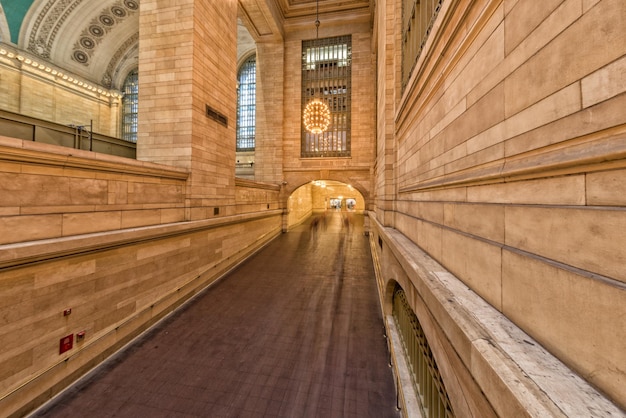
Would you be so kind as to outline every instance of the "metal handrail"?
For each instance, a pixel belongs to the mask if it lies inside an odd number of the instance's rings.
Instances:
[[[136,144],[130,141],[93,132],[92,123],[88,125],[80,125],[70,124],[66,125],[48,121],[0,109],[0,135],[30,141],[57,145],[132,158],[136,158]]]

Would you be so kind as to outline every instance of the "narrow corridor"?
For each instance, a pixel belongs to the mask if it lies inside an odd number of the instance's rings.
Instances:
[[[367,237],[363,233],[363,215],[352,214],[347,223],[341,212],[331,212],[315,226],[306,223],[279,237],[228,275],[210,287],[192,302],[161,323],[131,346],[33,415],[39,417],[300,417],[400,417],[396,407],[396,396],[376,291],[376,284]]]

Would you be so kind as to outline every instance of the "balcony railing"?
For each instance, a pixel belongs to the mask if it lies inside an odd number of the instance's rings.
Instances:
[[[129,158],[136,158],[136,144],[125,140],[92,132],[89,124],[81,126],[59,124],[7,111],[0,109],[0,136],[4,136],[42,143],[58,145],[76,149],[86,150]]]

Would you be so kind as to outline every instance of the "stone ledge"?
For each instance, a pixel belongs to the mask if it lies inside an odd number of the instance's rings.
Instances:
[[[425,180],[419,183],[405,186],[400,188],[399,193],[419,192],[452,187],[463,187],[542,178],[602,171],[609,169],[624,168],[626,164],[626,138],[622,132],[601,139],[593,138],[591,140],[583,139],[566,144],[557,144],[537,151],[533,151],[514,156],[507,157],[468,169],[457,172],[447,173],[438,178]]]
[[[246,179],[241,178],[239,177],[235,177],[235,186],[240,187],[271,190],[276,191],[280,191],[281,186],[278,184],[267,183]]]
[[[158,164],[105,154],[53,145],[0,136],[0,161],[8,161],[17,163],[36,164],[66,168],[84,169],[90,171],[120,173],[118,174],[146,176],[176,180],[187,180],[189,174],[188,170]]]
[[[472,290],[425,253],[404,235],[392,228],[383,227],[376,219],[372,219],[388,247],[411,279],[421,281],[415,288],[425,287],[432,295],[428,300],[436,300],[440,306],[428,308],[438,324],[455,323],[464,338],[471,346],[471,356],[459,354],[483,391],[486,397],[500,416],[507,416],[514,404],[518,405],[530,416],[553,417],[578,416],[611,417],[624,417],[623,412],[614,404],[494,308],[476,294]],[[453,345],[455,338],[444,325],[443,330]]]
[[[269,210],[262,213],[244,214],[208,219],[134,228],[79,235],[67,237],[24,242],[14,244],[0,245],[0,269],[15,267],[25,264],[39,262],[56,258],[88,253],[118,247],[129,244],[133,244],[213,228],[275,216],[282,216],[282,209]]]

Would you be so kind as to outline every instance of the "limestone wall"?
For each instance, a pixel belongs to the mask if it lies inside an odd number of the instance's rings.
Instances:
[[[52,239],[84,234],[177,222],[185,220],[185,185],[188,175],[186,171],[108,155],[3,137],[0,140],[0,151],[2,158],[0,165],[0,192],[3,197],[0,201],[0,228],[7,233],[0,234],[0,244],[6,244],[45,239]]]
[[[288,227],[293,227],[305,221],[311,215],[313,210],[312,187],[310,183],[307,183],[294,191],[288,198],[287,207]]]
[[[23,52],[16,50],[10,50],[14,57],[10,58],[6,55],[0,55],[0,108],[9,111],[65,125],[78,125],[89,126],[92,122],[94,132],[119,138],[121,130],[120,112],[121,98],[112,96],[110,91],[99,86],[95,85],[96,90],[90,90],[84,88],[82,80],[80,86],[51,73],[51,69],[47,72],[26,64],[15,57]],[[99,87],[101,92],[97,91]]]
[[[625,73],[626,63],[626,3],[618,0],[563,2],[460,0],[445,3],[406,90],[400,92],[397,68],[392,63],[400,57],[400,42],[388,29],[393,22],[399,25],[400,8],[380,6],[378,42],[379,72],[379,151],[376,184],[377,217],[383,225],[401,233],[544,347],[623,408],[626,397],[626,328],[618,324],[626,314],[625,237],[626,216],[624,186],[626,176]],[[419,304],[420,280],[413,275],[414,304]],[[386,203],[390,187],[396,189],[394,207]],[[392,174],[382,163],[389,163],[389,155],[395,155]],[[454,344],[454,338],[443,324],[439,325]],[[494,388],[482,387],[488,398]],[[436,360],[447,361],[442,351]],[[387,137],[393,128],[395,142]],[[398,274],[388,269],[389,279]],[[492,407],[499,402],[493,393]]]
[[[227,211],[208,207],[209,219],[187,220],[186,194],[188,173],[182,169],[4,137],[0,141],[0,264],[0,343],[4,348],[0,356],[0,410],[3,416],[20,416],[40,404],[212,282],[281,232],[282,218],[278,186],[239,180],[235,188],[236,204]],[[70,335],[73,339],[73,348],[60,355],[60,341]]]
[[[188,181],[189,218],[200,220],[212,217],[212,208],[219,206],[230,215],[235,214],[235,131],[236,121],[237,5],[234,1],[217,3],[192,0],[149,0],[141,3],[139,29],[141,47],[139,51],[139,87],[137,159],[188,169],[192,174]]]
[[[284,177],[291,191],[303,184],[315,180],[335,180],[350,184],[362,192],[368,204],[368,199],[375,156],[375,98],[371,27],[369,22],[340,20],[320,23],[319,38],[352,34],[351,152],[350,157],[338,158],[301,158],[301,60],[302,40],[315,39],[316,34],[313,22],[309,25],[302,24],[287,31],[284,43],[284,67],[290,70],[283,83],[284,122],[280,117],[273,119],[277,123],[281,123],[283,135],[282,149],[270,154],[261,154],[257,151],[255,167],[265,164],[260,159],[266,155],[271,158],[282,156]],[[263,51],[258,50],[259,58]]]
[[[293,97],[285,98],[284,93],[284,83],[292,76],[284,78],[284,46],[282,42],[265,42],[257,45],[256,102],[256,132],[254,162],[254,178],[259,181],[280,182],[284,179],[283,168],[284,161],[282,140],[285,121],[283,114],[286,104],[288,108],[294,106]]]

